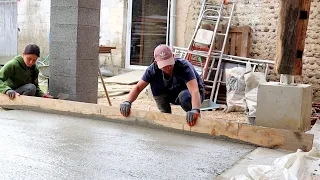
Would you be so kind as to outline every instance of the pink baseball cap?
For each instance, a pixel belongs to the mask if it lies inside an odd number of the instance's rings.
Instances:
[[[174,62],[174,57],[172,51],[170,47],[164,44],[160,44],[162,45],[157,46],[154,51],[154,57],[157,64],[160,69],[166,66],[170,65],[174,65],[175,61]]]

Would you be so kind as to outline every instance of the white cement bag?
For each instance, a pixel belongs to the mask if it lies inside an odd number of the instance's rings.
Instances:
[[[265,83],[266,81],[266,79],[264,73],[258,72],[251,72],[244,75],[244,77],[246,86],[245,89],[245,100],[248,112],[248,116],[250,120],[250,118],[254,118],[256,117],[256,113],[257,99],[258,87],[260,83]]]
[[[246,108],[246,105],[244,99],[245,93],[245,89],[246,85],[245,84],[244,75],[246,71],[246,69],[242,67],[233,67],[235,68],[227,69],[225,71],[226,77],[227,97],[227,104],[228,108],[226,112],[238,112],[236,111],[244,112]]]
[[[231,180],[297,180],[316,179],[320,179],[320,152],[314,147],[308,152],[304,152],[299,149],[294,153],[276,159],[272,165],[249,165],[247,170],[249,175],[238,175],[231,178]]]

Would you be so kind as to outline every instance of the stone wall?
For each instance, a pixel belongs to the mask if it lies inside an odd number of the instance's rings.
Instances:
[[[234,15],[232,21],[232,25],[246,26],[250,26],[252,30],[252,37],[251,42],[250,57],[264,59],[273,60],[276,52],[276,38],[279,9],[279,0],[247,0],[239,1],[233,0],[236,4]],[[309,84],[313,84],[314,94],[315,100],[320,100],[320,76],[317,70],[320,65],[320,0],[312,0],[311,7],[311,11],[307,33],[305,49],[303,59],[304,64],[303,67],[303,73],[302,77],[296,77],[297,82]],[[195,27],[198,17],[201,5],[201,1],[183,0],[178,0],[177,17],[178,20],[177,25],[177,46],[187,47]],[[278,77],[275,73],[271,72],[270,77],[273,81],[278,79]],[[219,1],[210,1],[214,3]]]

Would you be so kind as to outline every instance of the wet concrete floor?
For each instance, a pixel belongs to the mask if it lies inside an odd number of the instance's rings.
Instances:
[[[11,111],[0,111],[0,179],[117,179],[213,179],[238,161],[256,147],[224,141],[220,139],[206,138],[181,134],[148,128],[102,121],[51,114],[13,110]]]

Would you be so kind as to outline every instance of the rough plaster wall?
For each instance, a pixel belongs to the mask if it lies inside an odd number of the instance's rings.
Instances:
[[[45,58],[49,53],[49,44],[48,39],[49,41],[50,21],[50,0],[18,0],[18,29],[19,27],[18,36],[18,49],[19,53],[23,52],[25,45],[32,42],[37,44],[40,48],[41,52],[40,58]]]
[[[183,47],[187,47],[187,43],[191,40],[190,39],[186,39],[186,34],[190,34],[188,26],[190,26],[190,29],[193,30],[195,26],[195,22],[194,21],[190,22],[186,22],[190,19],[192,19],[193,18],[189,18],[189,13],[191,13],[191,11],[189,10],[191,7],[193,2],[195,2],[196,1],[186,0],[178,0],[176,3],[176,42],[175,46]],[[198,14],[199,12],[201,10],[198,10]]]
[[[232,25],[238,25],[242,26],[247,25],[251,27],[252,33],[250,56],[254,58],[274,60],[276,50],[276,38],[279,9],[279,0],[246,0],[242,1],[234,0],[236,4],[234,15],[232,21]],[[303,70],[303,74],[302,78],[297,77],[297,81],[308,84],[313,84],[314,94],[315,100],[320,100],[320,76],[317,70],[320,65],[320,11],[320,0],[312,0],[311,7],[311,11],[308,28],[305,49],[303,59],[304,63]],[[202,0],[193,1],[189,0],[178,0],[177,19],[178,17],[177,28],[177,46],[187,47],[195,27],[199,13]],[[271,73],[270,77],[273,81],[278,79],[278,75]],[[211,2],[219,2],[217,1],[208,1]]]
[[[124,0],[101,0],[101,7],[100,28],[101,26],[100,33],[100,45],[117,47],[112,52],[112,63],[109,54],[104,54],[100,55],[100,62],[103,63],[111,68],[124,66],[124,60],[125,54],[122,54],[122,48],[125,47],[125,40],[123,40],[123,34],[121,33],[126,33],[123,28],[123,23],[127,23],[124,20],[124,10],[125,12],[124,4]]]

